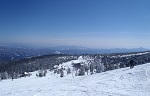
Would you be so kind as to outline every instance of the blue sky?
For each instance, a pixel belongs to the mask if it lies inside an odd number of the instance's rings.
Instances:
[[[139,47],[150,48],[150,5],[150,0],[0,0],[0,44],[22,44],[43,46],[47,47],[51,46],[74,45],[87,47],[92,48],[135,48]]]

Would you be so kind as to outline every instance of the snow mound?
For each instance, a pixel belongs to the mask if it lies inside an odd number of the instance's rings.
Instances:
[[[39,78],[35,76],[28,77],[26,78],[17,79],[13,81],[9,80],[6,80],[0,81],[0,87],[1,93],[0,91],[0,96],[150,96],[150,63],[142,65],[136,66],[133,69],[125,68],[115,70],[104,72],[98,74],[82,76],[78,76],[73,78],[72,75],[68,75],[62,78],[55,76],[51,73],[53,72],[48,72],[47,76],[42,78]],[[64,64],[69,65],[72,63],[70,62]],[[31,73],[33,74],[35,75],[35,73]]]

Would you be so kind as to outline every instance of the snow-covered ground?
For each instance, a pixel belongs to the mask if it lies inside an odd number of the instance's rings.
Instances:
[[[136,66],[133,69],[125,68],[109,71],[97,74],[91,75],[81,76],[75,77],[73,78],[71,74],[66,76],[62,78],[59,77],[59,75],[55,75],[51,72],[48,72],[47,76],[45,77],[40,78],[35,76],[35,71],[31,77],[17,79],[13,80],[15,81],[7,80],[0,81],[0,96],[150,96],[150,63],[142,65]]]

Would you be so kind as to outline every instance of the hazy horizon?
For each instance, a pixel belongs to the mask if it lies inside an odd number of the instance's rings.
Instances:
[[[150,6],[150,1],[148,0],[93,0],[95,1],[87,0],[52,0],[54,1],[48,0],[0,0],[0,13],[1,11],[0,20],[0,45],[10,44],[16,44],[36,46],[46,47],[63,46],[81,46],[89,48],[94,48],[98,49],[105,48],[109,49],[112,48],[137,48],[141,47],[146,48],[150,48]]]
[[[101,48],[103,47],[98,48],[92,47],[88,47],[76,45],[65,45],[51,46],[44,46],[36,45],[22,44],[0,44],[0,47],[8,48],[6,47],[11,48],[26,48],[24,49],[28,48],[31,49],[29,48],[33,49],[31,48],[35,49],[33,48],[38,49],[44,49],[51,48],[49,49],[53,48],[51,49],[56,48],[56,49],[59,48],[67,48],[65,49],[69,48],[73,49],[73,48],[77,49],[75,48],[79,49],[77,48],[81,49],[79,48],[86,49],[94,49],[92,50],[97,49],[95,50],[104,49],[150,49],[150,48],[139,47],[129,48],[121,47],[107,48]]]

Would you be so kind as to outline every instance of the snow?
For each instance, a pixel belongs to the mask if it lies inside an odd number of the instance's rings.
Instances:
[[[73,66],[72,64],[75,64],[82,63],[83,62],[87,64],[87,60],[83,59],[83,57],[81,55],[77,60],[73,60],[66,62],[65,62],[61,64],[58,65],[60,66],[55,65],[54,68],[57,68],[58,66],[58,69],[64,68],[67,69],[68,67],[72,69],[72,65]]]
[[[28,75],[28,73],[26,72],[23,73],[26,75]]]
[[[35,76],[36,72],[33,72],[31,77],[17,79],[13,80],[15,81],[7,80],[0,81],[0,96],[150,96],[150,63],[147,63],[147,64],[136,66],[132,69],[129,69],[129,67],[110,71],[105,72],[97,74],[81,76],[72,77],[72,75],[65,75],[65,77],[61,78],[60,79],[59,75],[55,75],[51,72],[48,72],[47,76],[40,78]],[[69,66],[69,61],[66,65],[68,64]]]
[[[124,55],[119,55],[119,57],[126,57],[133,56],[137,56],[147,54],[149,54],[150,52],[143,52],[141,53],[132,54]],[[111,57],[115,57],[117,56],[113,56]]]
[[[61,52],[57,51],[55,51],[55,54],[61,54]]]

